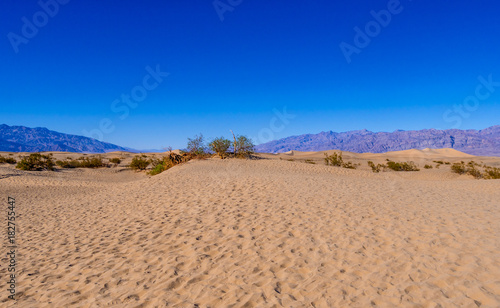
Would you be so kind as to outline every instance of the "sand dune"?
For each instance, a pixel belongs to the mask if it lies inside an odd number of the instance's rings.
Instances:
[[[153,177],[127,170],[122,167],[92,170],[82,169],[53,172],[24,172],[0,164],[0,185],[2,197],[15,196],[18,206],[19,283],[17,307],[347,307],[500,307],[500,180],[476,180],[454,174],[443,168],[403,174],[392,172],[374,174],[366,169],[352,170],[287,160],[283,158],[323,157],[322,153],[294,154],[263,155],[261,160],[227,160],[211,159],[186,163]],[[452,151],[421,150],[410,155],[428,152],[462,158]],[[3,292],[0,305],[8,307],[15,305]],[[389,153],[384,157],[399,157],[400,153]],[[6,278],[6,270],[2,265],[0,275]],[[357,154],[360,162],[365,160],[365,154]],[[0,262],[6,265],[5,254]],[[121,153],[129,159],[134,155]]]

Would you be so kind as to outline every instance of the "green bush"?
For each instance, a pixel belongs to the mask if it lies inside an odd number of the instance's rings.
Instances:
[[[52,154],[47,155],[43,155],[39,153],[33,153],[28,156],[22,157],[21,161],[19,161],[15,167],[21,170],[34,171],[47,170],[51,171],[54,170],[54,163],[52,160]]]
[[[427,169],[431,169],[434,167],[431,165],[426,164],[425,166],[424,164],[424,168]]]
[[[60,166],[62,168],[94,168],[107,167],[109,166],[105,163],[100,155],[96,155],[98,156],[83,157],[83,156],[76,160],[73,159],[61,160],[56,161],[56,165]]]
[[[218,154],[221,159],[225,158],[228,154],[228,149],[230,148],[231,144],[230,140],[226,139],[222,137],[218,137],[220,138],[216,138],[209,144],[209,148],[214,152]]]
[[[150,164],[150,160],[148,160],[143,157],[139,156],[135,156],[129,166],[131,168],[134,170],[145,170],[148,166]]]
[[[245,158],[247,158],[254,154],[255,150],[255,146],[252,141],[252,140],[246,137],[247,136],[243,136],[239,135],[241,136],[236,137],[236,148],[234,149],[234,153],[236,157]]]
[[[398,162],[388,161],[386,165],[387,165],[387,169],[388,168],[395,171],[418,171],[421,169],[417,168],[417,167],[414,162],[411,161],[407,162]]]
[[[62,168],[77,168],[81,166],[80,163],[80,161],[76,160],[64,160],[66,161],[57,160],[56,163],[56,165],[60,166]]]
[[[17,162],[14,158],[8,157],[6,157],[0,156],[0,164],[6,163],[11,164],[16,164]],[[11,155],[10,153],[9,155]]]
[[[98,156],[92,156],[84,158],[81,160],[80,165],[81,168],[92,168],[107,167],[107,164],[105,163],[104,162],[101,155],[96,155]]]
[[[176,154],[171,152],[170,154],[162,159],[152,159],[151,163],[152,165],[152,170],[148,173],[151,175],[156,175],[171,168],[176,165],[192,159],[193,156],[188,155],[184,156]]]
[[[203,135],[200,132],[200,135],[197,135],[193,138],[188,138],[187,148],[186,152],[191,154],[192,155],[198,156],[206,154],[206,148]]]
[[[114,158],[109,159],[109,162],[117,165],[121,163],[121,159],[116,157]]]

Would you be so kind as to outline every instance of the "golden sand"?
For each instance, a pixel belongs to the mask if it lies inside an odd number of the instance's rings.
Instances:
[[[18,228],[17,307],[371,307],[500,307],[500,180],[477,180],[451,173],[448,166],[415,172],[394,172],[372,173],[365,164],[367,160],[383,162],[386,158],[415,161],[420,165],[440,158],[448,161],[473,160],[499,166],[500,158],[473,157],[446,150],[411,150],[381,154],[344,153],[344,159],[363,164],[356,170],[325,166],[322,162],[323,153],[267,154],[256,160],[212,159],[189,162],[152,177],[123,168],[60,170],[56,172],[25,172],[0,164],[0,198],[15,197]],[[15,304],[2,286],[0,306],[10,307]],[[2,254],[0,277],[6,279],[6,255]],[[58,153],[60,157],[78,157],[82,154]],[[127,155],[128,160],[132,154],[114,153],[107,156]],[[305,158],[317,164],[304,163]]]

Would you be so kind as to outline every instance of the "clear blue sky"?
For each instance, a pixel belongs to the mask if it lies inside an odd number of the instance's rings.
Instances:
[[[82,135],[84,131],[100,130],[104,141],[139,149],[186,146],[186,138],[201,132],[208,138],[230,134],[229,130],[255,138],[257,143],[297,134],[364,129],[384,131],[438,128],[480,129],[500,123],[500,39],[500,3],[496,1],[459,1],[401,0],[399,5],[394,1],[306,1],[220,0],[216,9],[212,1],[163,0],[159,1],[92,1],[72,0],[65,4],[48,6],[50,17],[36,1],[4,0],[0,12],[1,100],[0,123],[47,128],[61,132]],[[144,90],[143,79],[148,75],[147,66],[170,74],[158,82],[153,78],[146,79],[149,90]],[[371,35],[369,44],[355,45],[356,26],[365,34],[367,25]],[[340,46],[343,41],[357,49],[348,62]],[[140,101],[131,109],[121,96],[133,93]],[[378,22],[370,11],[388,10],[390,17]],[[285,123],[273,112],[285,108],[294,118],[285,118]],[[482,75],[486,80],[491,76],[493,83],[476,91]],[[461,111],[452,110],[454,105],[462,105]],[[467,96],[469,109],[462,108]],[[35,34],[30,26],[35,18]]]

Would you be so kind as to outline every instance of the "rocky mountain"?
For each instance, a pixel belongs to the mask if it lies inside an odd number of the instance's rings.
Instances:
[[[399,130],[392,132],[373,132],[366,130],[351,131],[338,133],[332,131],[289,137],[258,145],[257,152],[274,153],[283,153],[291,150],[304,151],[318,151],[334,149],[359,153],[369,152],[378,153],[411,149],[438,148],[452,148],[472,155],[493,156],[500,156],[500,124],[481,130],[465,130],[453,129],[443,130],[429,129],[410,131]]]
[[[72,152],[104,153],[114,151],[131,151],[132,149],[122,147],[112,144],[98,141],[98,140],[86,137],[61,133],[49,130],[46,128],[30,128],[22,126],[10,126],[3,124],[0,127],[0,151],[21,152],[59,151]]]

